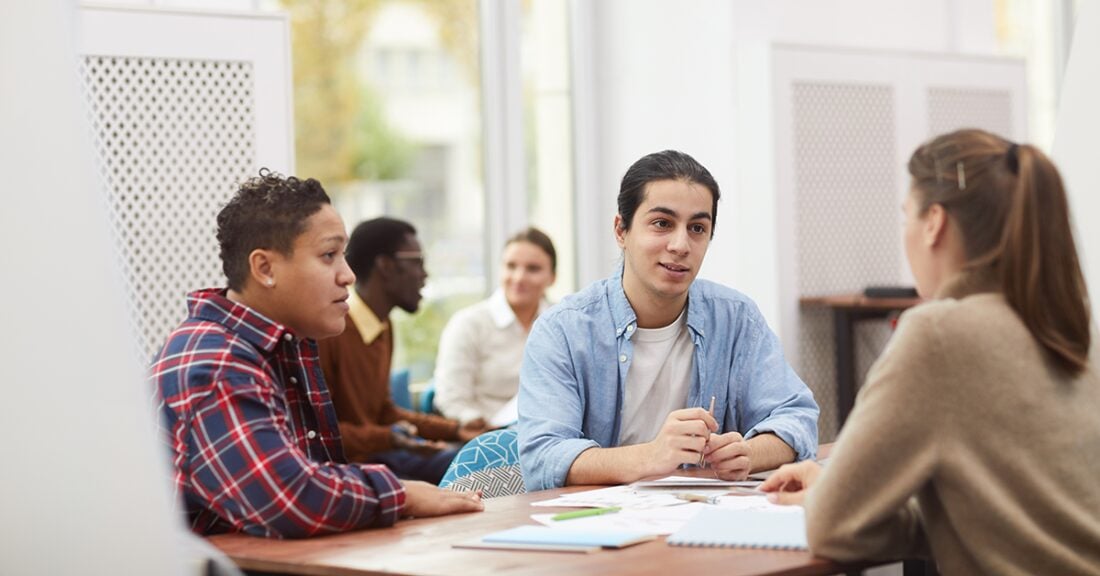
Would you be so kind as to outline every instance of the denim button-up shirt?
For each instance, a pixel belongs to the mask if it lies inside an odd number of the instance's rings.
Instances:
[[[633,340],[638,320],[623,291],[621,267],[618,275],[593,284],[540,315],[528,337],[520,378],[518,436],[521,468],[528,491],[562,486],[577,455],[592,447],[618,447],[623,415],[625,384],[633,356]],[[711,395],[715,397],[715,415],[721,433],[737,431],[747,439],[764,432],[774,433],[792,447],[800,460],[814,457],[817,446],[817,421],[819,410],[812,394],[784,359],[779,341],[753,302],[742,293],[712,282],[696,279],[688,290],[687,324],[694,347],[692,382],[686,407],[709,407]]]

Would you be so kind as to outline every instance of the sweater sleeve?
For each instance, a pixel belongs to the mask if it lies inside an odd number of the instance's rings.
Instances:
[[[382,422],[377,423],[369,422],[357,424],[344,421],[338,422],[347,458],[351,461],[367,461],[373,454],[394,449],[392,438],[392,424],[400,420],[407,420],[418,428],[419,435],[425,438],[435,440],[452,440],[457,439],[458,423],[441,417],[409,411],[397,406],[387,397],[386,405],[382,413]]]
[[[927,554],[927,542],[914,496],[928,486],[938,461],[938,438],[946,433],[944,414],[948,412],[950,382],[939,367],[944,361],[935,324],[928,316],[917,313],[906,316],[887,348],[871,370],[822,475],[807,495],[805,503],[809,543],[814,554],[842,561],[866,558],[887,558]]]
[[[458,440],[459,422],[434,415],[411,411],[395,406],[395,411],[403,418],[416,426],[421,437],[431,440]]]
[[[365,461],[373,454],[394,449],[392,434],[392,425],[402,419],[416,426],[421,437],[434,440],[452,440],[457,438],[459,423],[436,416],[410,411],[396,405],[386,393],[382,401],[383,405],[379,422],[367,422],[356,424],[344,421],[338,423],[344,442],[345,452],[351,461]]]
[[[358,424],[342,416],[338,423],[346,457],[352,462],[366,462],[372,454],[392,449],[393,447],[389,422],[365,422]],[[319,362],[339,416],[344,404],[352,401],[345,388],[345,380],[351,376],[344,373],[344,366],[340,358],[349,358],[351,354],[341,349],[341,343],[337,338],[318,343]]]
[[[391,426],[367,422],[360,424],[355,424],[341,420],[338,424],[342,438],[346,457],[353,462],[361,462],[368,461],[373,454],[393,449]]]

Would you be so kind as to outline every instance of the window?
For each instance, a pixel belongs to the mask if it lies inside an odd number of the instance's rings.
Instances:
[[[550,292],[551,299],[556,300],[576,290],[576,278],[574,213],[573,132],[571,70],[570,65],[569,0],[528,0],[523,3],[521,30],[521,69],[523,85],[523,110],[525,133],[527,204],[530,223],[546,232],[553,240],[558,253],[557,280]]]
[[[439,333],[454,311],[485,297],[487,276],[483,235],[485,215],[482,171],[478,7],[477,0],[383,0],[364,4],[337,1],[283,0],[291,16],[293,49],[297,171],[321,180],[350,229],[363,220],[385,215],[407,220],[415,226],[425,253],[429,276],[420,311],[412,316],[397,310],[392,314],[397,339],[394,367],[409,367],[413,381],[424,381],[432,376]]]
[[[503,239],[530,223],[551,235],[558,250],[558,279],[550,295],[554,301],[577,289],[574,220],[573,120],[570,60],[570,0],[373,0],[364,3],[341,0],[106,0],[110,3],[204,10],[283,11],[289,15],[292,39],[296,174],[321,180],[350,229],[363,220],[388,214],[416,225],[430,275],[418,314],[392,313],[398,339],[394,368],[409,368],[416,383],[432,377],[439,333],[454,312],[488,295],[495,287]]]
[[[1053,144],[1062,80],[1071,45],[1077,0],[1059,0],[1055,2],[1044,0],[998,0],[995,4],[996,31],[1000,52],[1005,55],[1025,58],[1028,69],[1028,139],[1048,152]]]

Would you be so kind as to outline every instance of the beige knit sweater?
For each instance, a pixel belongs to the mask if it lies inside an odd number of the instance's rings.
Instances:
[[[840,560],[899,557],[932,552],[942,575],[1011,574],[1100,574],[1100,376],[1093,365],[1072,380],[1054,368],[1018,317],[998,292],[983,291],[965,278],[942,290],[942,299],[905,312],[895,335],[870,373],[821,477],[807,495],[805,503],[811,549],[819,555]]]

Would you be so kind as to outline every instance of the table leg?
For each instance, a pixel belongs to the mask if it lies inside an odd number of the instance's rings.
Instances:
[[[855,354],[853,342],[853,316],[851,312],[840,308],[834,309],[835,363],[837,394],[837,432],[839,432],[852,408],[855,397]]]

